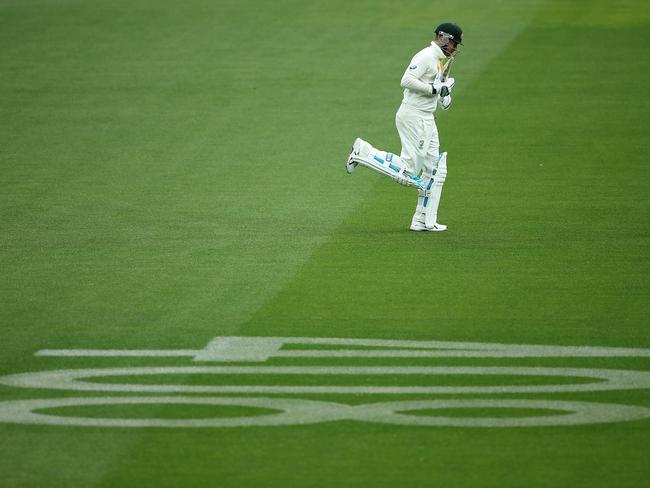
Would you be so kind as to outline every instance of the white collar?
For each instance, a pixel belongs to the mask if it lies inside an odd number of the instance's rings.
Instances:
[[[431,41],[431,46],[434,51],[439,59],[446,58],[446,56],[440,47],[440,46],[437,45],[435,41]]]

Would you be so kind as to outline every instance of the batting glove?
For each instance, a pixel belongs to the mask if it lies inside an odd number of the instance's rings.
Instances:
[[[441,97],[445,97],[450,94],[454,86],[455,82],[454,78],[449,78],[443,82],[436,80],[432,83],[432,93],[433,95],[437,94]]]
[[[452,103],[452,98],[450,93],[449,95],[439,98],[438,102],[442,108],[444,110],[448,110],[450,107]]]

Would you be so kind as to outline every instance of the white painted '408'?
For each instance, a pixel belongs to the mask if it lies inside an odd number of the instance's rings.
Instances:
[[[650,418],[650,409],[645,407],[604,403],[519,399],[445,399],[407,400],[359,405],[296,398],[224,397],[214,396],[220,394],[299,394],[414,395],[586,392],[591,391],[645,389],[650,387],[650,372],[607,369],[537,367],[395,366],[224,366],[232,362],[263,363],[272,358],[517,358],[544,357],[650,357],[650,349],[595,347],[555,346],[370,339],[275,337],[216,337],[204,349],[152,350],[109,350],[47,349],[38,351],[35,355],[55,357],[189,357],[193,362],[220,363],[219,366],[139,367],[54,370],[0,376],[0,383],[14,387],[82,391],[144,393],[171,393],[175,396],[104,397],[24,400],[0,402],[0,422],[56,425],[130,427],[235,427],[307,424],[342,420],[422,426],[500,427],[567,425],[636,420]],[[200,385],[100,383],[85,380],[107,377],[194,375],[206,375],[303,376],[389,376],[402,379],[399,385],[378,386],[358,385],[252,385],[248,384]],[[139,405],[144,404],[190,404],[251,407],[268,410],[260,415],[253,416],[188,419],[136,419],[63,416],[43,413],[46,409],[98,405]],[[559,383],[475,386],[406,386],[402,383],[415,376],[494,376],[565,377],[582,379],[572,384]],[[549,415],[506,417],[439,416],[431,411],[441,410],[504,409],[545,410]],[[183,393],[203,393],[210,397],[176,396]]]

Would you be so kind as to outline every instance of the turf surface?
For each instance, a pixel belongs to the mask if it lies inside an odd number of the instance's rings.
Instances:
[[[72,368],[192,365],[184,358],[58,358],[33,356],[40,349],[201,349],[215,336],[343,337],[650,348],[648,293],[648,141],[650,73],[645,50],[650,40],[650,14],[644,1],[558,0],[457,1],[438,6],[424,1],[184,1],[0,0],[0,340],[0,374]],[[505,428],[412,427],[343,421],[301,426],[177,430],[0,425],[0,486],[255,486],[648,487],[647,442],[650,423],[646,420],[567,427]],[[453,109],[438,116],[443,150],[449,151],[449,171],[439,215],[450,231],[432,236],[407,231],[415,201],[413,193],[363,169],[348,176],[342,167],[354,137],[361,136],[385,149],[399,151],[393,116],[401,97],[399,79],[411,56],[429,42],[433,25],[451,18],[464,27],[466,44],[453,69],[457,82]],[[650,370],[649,358],[407,359],[274,359],[268,365],[529,366]],[[134,406],[59,408],[59,415],[158,417],[232,416],[231,407],[139,405]],[[506,396],[650,406],[649,390]],[[0,400],[84,396],[73,392],[0,387]],[[354,404],[396,400],[395,396],[305,395],[312,399]],[[255,409],[240,407],[237,416],[257,416]],[[185,383],[202,385],[207,380],[187,375]]]

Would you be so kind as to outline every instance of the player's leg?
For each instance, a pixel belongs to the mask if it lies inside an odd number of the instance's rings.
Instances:
[[[426,162],[427,150],[433,137],[437,138],[437,134],[433,117],[427,118],[409,109],[402,105],[396,115],[396,125],[402,146],[401,159],[413,173],[419,175],[424,167]],[[423,187],[418,189],[418,201],[411,225],[411,230],[424,230],[424,212],[423,203],[426,181],[421,179],[424,183]]]
[[[444,230],[442,225],[430,225],[428,229],[425,222],[427,207],[431,210],[430,199],[434,185],[433,175],[436,171],[438,160],[438,152],[439,144],[437,128],[433,118],[424,118],[409,111],[404,114],[398,113],[396,120],[402,143],[402,160],[408,159],[404,156],[407,154],[409,160],[413,162],[416,172],[422,171],[421,178],[425,186],[418,190],[418,198],[416,208],[412,218],[410,229],[416,231],[430,230],[435,231]]]
[[[395,122],[401,144],[401,149],[400,158],[402,162],[408,169],[411,174],[420,175],[424,153],[422,149],[425,143],[424,138],[425,136],[423,128],[422,118],[406,108],[402,105],[398,111],[395,118]]]
[[[438,157],[436,166],[431,177],[426,183],[425,196],[423,200],[424,216],[424,225],[427,231],[442,231],[447,230],[447,226],[437,222],[437,217],[443,186],[446,179],[447,171],[447,153],[444,152]]]
[[[432,173],[436,171],[430,168],[432,168],[430,161],[431,155],[427,154],[429,160],[423,164],[423,169],[421,178],[424,184],[424,188],[418,191],[418,197],[415,211],[412,217],[410,228],[411,230],[418,231],[426,230],[425,219],[425,212],[428,201],[428,197],[430,196],[433,183]],[[434,135],[437,141],[437,131]]]
[[[367,168],[389,177],[403,185],[418,188],[423,188],[422,181],[416,176],[410,173],[400,157],[392,153],[377,149],[367,142],[357,137],[353,144],[352,150],[346,163],[346,170],[350,173],[355,169],[357,165],[361,165]]]
[[[425,222],[424,205],[423,206],[425,196],[427,191],[426,187],[430,184],[424,179],[425,189],[418,190],[418,197],[415,211],[412,217],[412,220],[410,226],[410,230],[417,231],[425,231],[426,229]]]

